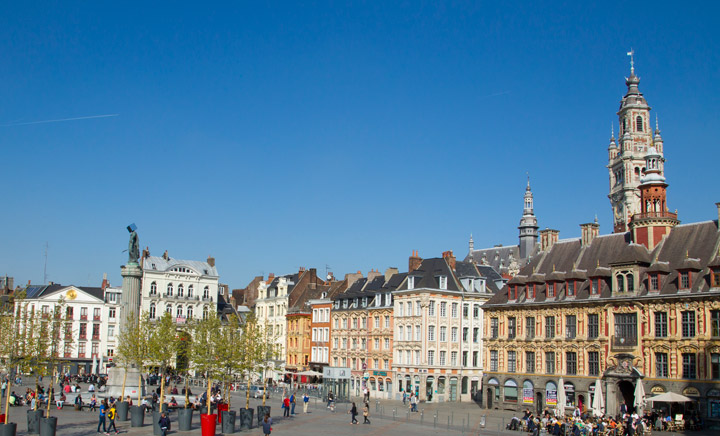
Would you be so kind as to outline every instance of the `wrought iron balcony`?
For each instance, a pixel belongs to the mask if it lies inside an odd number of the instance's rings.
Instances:
[[[623,337],[613,336],[612,335],[611,342],[613,350],[621,349],[625,349],[637,347],[638,343],[638,340],[636,336]]]

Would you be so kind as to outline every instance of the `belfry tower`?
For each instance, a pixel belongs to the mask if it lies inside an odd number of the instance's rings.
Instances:
[[[645,158],[651,148],[659,155],[657,173],[660,177],[664,177],[663,144],[657,129],[654,138],[650,124],[650,107],[638,87],[640,78],[634,74],[634,52],[627,53],[631,58],[631,65],[630,76],[626,78],[627,92],[620,102],[620,108],[617,114],[619,118],[619,134],[617,144],[613,133],[608,147],[609,163],[608,162],[610,188],[609,197],[613,212],[614,232],[625,232],[629,230],[629,223],[632,215],[641,212],[641,199],[639,187],[642,179],[645,175]]]
[[[518,227],[519,231],[519,255],[521,259],[526,259],[532,252],[538,240],[538,228],[537,219],[534,213],[533,202],[533,196],[530,185],[529,176],[524,197],[524,203],[523,214]]]

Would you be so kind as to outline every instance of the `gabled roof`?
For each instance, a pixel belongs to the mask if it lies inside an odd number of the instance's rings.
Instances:
[[[72,285],[48,284],[50,285],[39,285],[27,286],[25,290],[26,292],[26,299],[39,299],[46,298],[58,293],[63,292],[69,288],[73,288],[81,291],[98,300],[104,301],[104,295],[105,293],[103,289],[99,287],[84,287]]]
[[[191,260],[183,260],[171,258],[166,258],[153,256],[149,256],[142,259],[143,271],[158,271],[162,272],[169,271],[176,267],[186,267],[192,270],[199,275],[217,277],[218,273],[216,267],[212,266],[207,262]]]

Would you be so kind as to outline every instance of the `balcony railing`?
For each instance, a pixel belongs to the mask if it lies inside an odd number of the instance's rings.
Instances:
[[[87,320],[88,318],[87,314],[83,315],[81,313],[80,317],[80,320]]]
[[[96,341],[100,340],[100,336],[99,334],[97,335],[93,335],[92,338],[93,341]]]
[[[67,352],[64,353],[64,358],[71,358],[72,354],[73,353]]]
[[[79,337],[80,340],[85,340],[87,339],[87,335],[85,334],[80,334]]]
[[[638,345],[638,341],[637,337],[624,337],[612,336],[611,340],[613,349],[622,349],[633,348]]]
[[[632,219],[634,220],[648,218],[666,218],[677,219],[677,214],[675,213],[665,211],[663,212],[655,212],[637,213],[633,215]]]
[[[101,319],[100,315],[94,315],[93,318],[94,321],[100,321]]]

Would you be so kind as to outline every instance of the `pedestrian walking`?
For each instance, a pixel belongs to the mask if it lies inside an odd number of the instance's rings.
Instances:
[[[407,392],[405,391],[403,391],[402,395],[402,399],[403,405],[406,405],[407,399]]]
[[[291,415],[295,415],[295,411],[296,399],[295,394],[293,393],[290,398],[291,411]]]
[[[115,403],[111,404],[107,414],[107,418],[109,422],[109,424],[107,428],[107,433],[110,433],[111,429],[115,431],[115,435],[119,433],[116,426],[115,422],[116,416],[116,412]]]
[[[162,413],[161,414],[161,418],[160,418],[158,423],[160,427],[162,436],[167,436],[167,432],[169,431],[171,426],[170,421],[165,412],[164,412]]]
[[[364,424],[371,424],[370,420],[368,419],[369,417],[369,404],[370,403],[366,402],[363,409]]]
[[[306,392],[303,396],[303,413],[307,413],[308,405],[309,401],[309,397]]]
[[[99,420],[98,424],[97,433],[101,432],[100,430],[102,426],[102,434],[103,433],[107,435],[106,423],[107,403],[104,399],[101,403],[99,410]]]
[[[410,400],[411,406],[411,412],[418,412],[417,407],[417,396],[413,393],[411,396]]]
[[[262,423],[263,428],[263,432],[265,436],[269,436],[271,434],[272,428],[272,420],[269,413],[266,413]]]
[[[351,415],[351,425],[354,424],[358,424],[358,422],[356,418],[358,414],[357,408],[355,403],[353,401],[351,410],[349,412]]]
[[[334,396],[333,392],[329,392],[327,396],[327,408],[330,408],[331,406],[331,404],[334,400]]]

